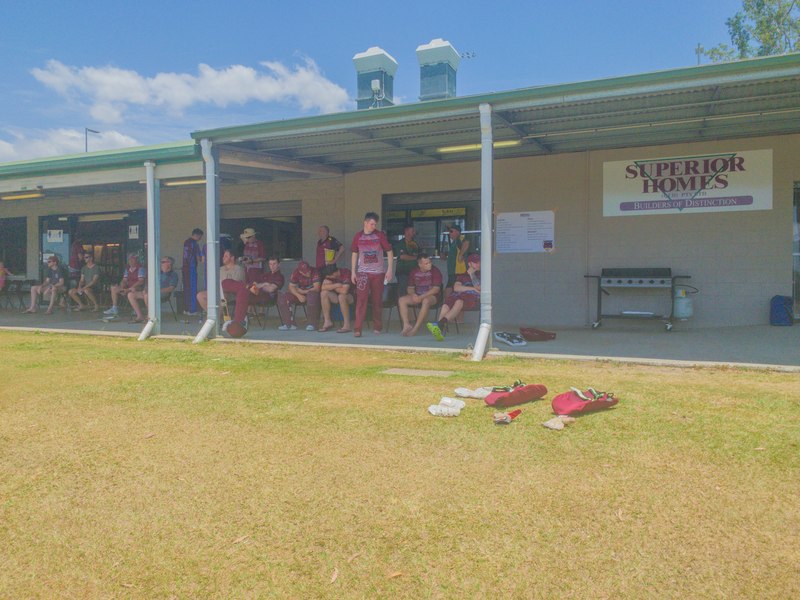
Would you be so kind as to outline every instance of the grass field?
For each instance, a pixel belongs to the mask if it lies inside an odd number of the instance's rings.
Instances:
[[[210,597],[395,598],[551,597],[556,598],[800,598],[800,377],[794,374],[752,371],[642,367],[622,364],[492,359],[477,364],[456,356],[246,344],[208,344],[0,332],[0,598],[206,598]],[[425,409],[458,387],[509,383],[518,378],[549,387],[546,401],[532,403],[509,427],[494,426],[489,408],[472,399],[459,418],[432,418]],[[543,428],[553,395],[572,386],[613,390],[622,400],[615,410],[585,416],[560,433]],[[451,377],[403,377],[381,373],[390,367],[452,370]]]

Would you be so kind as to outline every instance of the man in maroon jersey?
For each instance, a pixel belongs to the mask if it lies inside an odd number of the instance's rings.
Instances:
[[[371,299],[372,307],[373,329],[375,334],[380,334],[382,330],[383,291],[393,272],[393,251],[384,232],[377,230],[379,215],[373,212],[367,212],[364,218],[362,230],[355,235],[351,244],[351,282],[356,288],[356,313],[354,331],[354,337],[361,337],[363,323],[366,317],[367,304]],[[383,255],[385,251],[388,264],[384,264]]]
[[[248,273],[248,283],[251,294],[256,295],[252,302],[266,302],[272,299],[276,299],[279,291],[283,288],[285,281],[284,276],[280,269],[280,263],[278,257],[270,257],[268,260],[268,271]]]
[[[319,272],[311,267],[306,261],[301,261],[290,277],[288,291],[279,293],[277,304],[282,323],[282,325],[277,328],[282,331],[297,329],[291,305],[306,304],[308,323],[306,327],[306,331],[315,331],[320,313],[320,290],[321,284]]]
[[[352,275],[350,269],[340,268],[336,264],[326,266],[322,271],[323,280],[321,286],[321,302],[323,317],[323,325],[319,331],[326,332],[333,328],[333,322],[331,318],[331,305],[337,303],[340,307],[343,321],[343,325],[336,333],[345,333],[351,331],[350,318],[350,306],[354,299],[350,292]]]
[[[414,336],[425,322],[430,308],[437,304],[442,288],[443,279],[441,271],[436,267],[432,265],[432,260],[428,254],[423,253],[417,257],[417,266],[409,273],[407,290],[401,290],[407,293],[398,299],[398,309],[403,325],[402,336]],[[420,308],[415,324],[411,325],[409,319],[409,310],[411,306]]]

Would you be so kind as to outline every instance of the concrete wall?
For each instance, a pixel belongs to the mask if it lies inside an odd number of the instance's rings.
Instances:
[[[688,282],[702,291],[692,297],[695,315],[687,326],[717,326],[768,323],[768,299],[775,294],[792,295],[792,202],[794,181],[800,181],[800,135],[578,153],[496,161],[494,169],[494,213],[543,210],[555,210],[555,251],[551,253],[495,255],[493,299],[497,324],[552,326],[586,326],[595,319],[596,283],[583,277],[609,267],[670,267],[674,274],[690,274]],[[627,217],[602,217],[603,186],[602,167],[608,161],[773,148],[773,210]],[[479,162],[357,173],[345,177],[347,222],[358,225],[365,210],[380,210],[382,194],[440,191],[480,187]],[[670,296],[665,290],[618,291],[603,300],[606,314],[628,309],[662,313],[669,310]]]

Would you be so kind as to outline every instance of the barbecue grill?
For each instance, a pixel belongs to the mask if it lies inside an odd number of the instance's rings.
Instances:
[[[592,278],[597,280],[597,300],[596,319],[592,324],[593,330],[601,326],[603,318],[628,319],[649,319],[664,320],[666,331],[672,331],[673,324],[676,279],[690,279],[689,275],[672,275],[671,268],[603,268],[600,275],[586,275],[585,278]],[[670,315],[658,315],[654,313],[645,311],[624,310],[617,314],[603,314],[602,307],[603,296],[611,294],[610,290],[616,288],[642,289],[653,288],[661,288],[670,291]]]

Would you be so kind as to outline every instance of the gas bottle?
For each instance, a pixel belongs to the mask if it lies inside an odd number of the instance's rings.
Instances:
[[[693,305],[691,297],[687,293],[687,288],[682,286],[675,286],[673,312],[674,318],[681,320],[687,320],[693,316]]]

